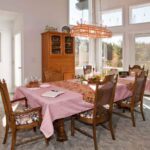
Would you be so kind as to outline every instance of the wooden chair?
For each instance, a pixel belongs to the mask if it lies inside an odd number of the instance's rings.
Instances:
[[[143,110],[143,99],[145,87],[148,73],[148,71],[142,71],[140,75],[136,75],[135,80],[133,87],[132,93],[133,93],[131,97],[127,99],[122,102],[121,102],[119,107],[125,109],[123,110],[128,109],[129,109],[131,113],[131,115],[132,123],[134,127],[136,126],[135,122],[134,111],[137,106],[140,105],[140,109],[143,120],[145,121],[145,118]]]
[[[114,68],[111,68],[109,72],[110,75],[114,75],[113,74],[117,75],[118,73],[118,69]]]
[[[87,65],[83,67],[83,71],[84,75],[92,73],[92,65]]]
[[[60,81],[63,80],[63,75],[61,71],[56,71],[48,70],[44,72],[45,80],[45,82]]]
[[[5,138],[4,136],[3,144],[5,144],[6,143],[9,129],[10,128],[12,132],[12,137],[11,150],[13,150],[15,149],[16,139],[16,134],[17,130],[26,129],[34,129],[39,126],[41,125],[42,118],[41,111],[41,107],[33,108],[29,107],[27,101],[27,100],[25,97],[20,99],[16,99],[12,101],[10,101],[10,99],[6,83],[5,84],[5,80],[1,81],[0,79],[0,91],[2,98],[3,103],[6,117]],[[12,108],[12,106],[20,101],[22,105],[20,105],[19,109],[15,111]],[[46,144],[48,144],[46,138]],[[24,106],[23,104],[24,102]]]
[[[134,65],[132,68],[129,64],[129,74],[130,76],[134,76],[137,75],[135,74],[140,75],[141,72],[144,71],[144,66],[142,67],[138,65]]]
[[[109,77],[106,76],[106,78],[103,82],[102,84],[97,84],[96,87],[95,97],[94,108],[88,111],[84,112],[81,113],[76,116],[72,116],[71,121],[71,135],[74,136],[75,130],[76,130],[92,138],[93,137],[95,150],[99,149],[98,148],[97,144],[96,131],[96,127],[98,124],[102,124],[108,122],[109,124],[109,128],[111,132],[112,139],[115,140],[115,136],[113,131],[112,122],[112,113],[114,98],[115,91],[117,80],[117,76],[115,79],[114,77],[112,82],[112,78],[115,75],[109,75]],[[77,127],[75,127],[75,119],[79,121],[92,126],[93,128],[93,135],[91,135],[83,130]]]
[[[129,71],[119,71],[119,73],[118,73],[120,78],[124,78],[128,76],[129,76]]]

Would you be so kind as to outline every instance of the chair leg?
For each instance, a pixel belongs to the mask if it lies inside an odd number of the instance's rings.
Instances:
[[[74,117],[72,115],[71,120],[71,136],[74,136],[75,130],[74,128],[75,124]]]
[[[5,144],[7,140],[8,133],[9,129],[9,125],[6,123],[5,132],[5,136],[3,142],[3,144]]]
[[[47,147],[49,144],[49,139],[45,137],[44,137],[46,145]]]
[[[12,129],[12,139],[11,150],[15,150],[16,138],[16,129]]]
[[[33,131],[36,132],[36,127],[35,128],[34,126]]]
[[[112,125],[112,118],[110,118],[109,122],[109,126],[111,134],[113,140],[115,140],[115,137]]]
[[[95,150],[98,150],[97,142],[96,133],[96,126],[97,125],[93,124],[93,137]]]
[[[143,120],[144,122],[145,120],[145,118],[143,110],[143,104],[140,104],[140,108]]]
[[[134,111],[135,110],[131,110],[131,115],[133,127],[137,126],[135,124]]]

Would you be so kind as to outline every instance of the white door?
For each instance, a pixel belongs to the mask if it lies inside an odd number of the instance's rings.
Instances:
[[[17,33],[16,35],[15,33],[14,40],[14,77],[15,83],[14,81],[15,87],[17,86],[20,86],[22,82],[22,70],[21,55],[21,33]]]

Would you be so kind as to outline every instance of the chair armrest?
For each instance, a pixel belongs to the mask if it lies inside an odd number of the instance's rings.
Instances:
[[[36,112],[40,113],[39,114],[39,118],[42,118],[42,112],[41,114],[42,110],[42,107],[35,107],[37,108],[33,108],[29,110],[27,110],[23,112],[13,112],[12,114],[16,116],[21,115],[25,115],[29,113]]]
[[[15,99],[10,102],[13,103],[21,101],[25,101],[25,106],[28,107],[27,97],[26,99],[26,97],[22,97],[24,98]]]

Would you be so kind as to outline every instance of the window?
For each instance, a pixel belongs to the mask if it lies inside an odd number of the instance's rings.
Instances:
[[[102,25],[110,27],[117,26],[121,26],[123,24],[122,21],[122,9],[114,9],[116,10],[111,10],[102,12]]]
[[[133,6],[131,6],[130,9],[130,23],[133,24],[143,23],[150,22],[150,14],[149,16],[150,12],[150,3],[148,4]]]
[[[83,67],[83,66],[88,64],[89,60],[89,39],[87,38],[76,38],[75,41],[76,42],[75,49],[75,66],[78,67]]]
[[[142,35],[140,37],[140,35],[135,37],[135,64],[138,64],[142,66],[144,65],[146,69],[150,70],[150,58],[149,60],[150,56],[150,34],[148,35],[144,35],[146,36]]]
[[[91,0],[73,0],[69,0],[69,24],[72,25],[76,25],[78,21],[80,23],[81,23],[81,19],[83,23],[89,23],[89,1],[91,2]],[[83,38],[79,37],[75,39],[75,66],[81,68],[79,67],[83,67],[83,66],[88,64],[89,60],[89,39],[87,38]]]
[[[123,66],[123,59],[122,55],[123,53],[122,48],[123,50],[122,46],[123,47],[122,45],[123,41],[123,36],[121,35],[114,35],[116,36],[112,36],[112,38],[106,39],[102,39],[102,59],[103,67],[104,69],[115,68],[122,68]]]
[[[88,23],[89,21],[89,5],[88,7],[89,0],[70,0],[69,3],[69,24],[72,25],[76,25],[78,21],[80,24],[81,20],[84,22]]]

